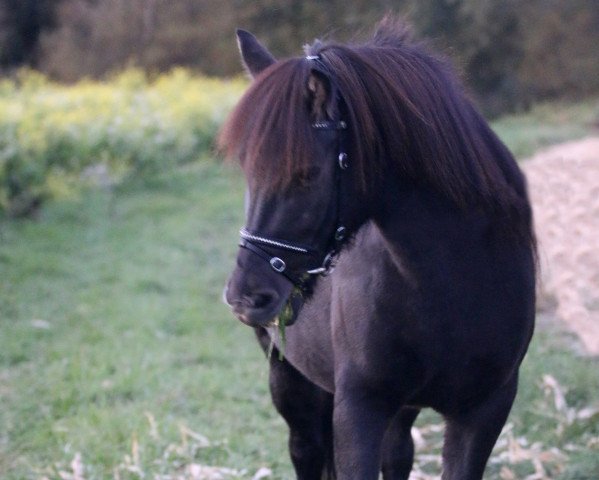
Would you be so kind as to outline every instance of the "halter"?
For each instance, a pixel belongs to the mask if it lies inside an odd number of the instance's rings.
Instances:
[[[312,128],[319,130],[333,130],[338,131],[338,150],[336,176],[336,183],[337,195],[335,224],[337,225],[332,238],[328,241],[328,246],[324,251],[304,245],[279,239],[270,238],[255,232],[250,232],[243,227],[240,231],[240,247],[247,249],[268,262],[274,271],[283,275],[302,291],[307,290],[307,280],[313,275],[329,275],[335,267],[334,260],[347,237],[347,230],[341,219],[340,208],[341,172],[349,167],[349,162],[344,140],[347,125],[345,121],[324,121],[311,124]],[[315,257],[317,266],[299,273],[288,270],[286,262],[281,258],[284,254],[272,255],[262,247],[283,252]]]

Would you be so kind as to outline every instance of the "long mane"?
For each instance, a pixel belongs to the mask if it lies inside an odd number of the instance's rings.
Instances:
[[[341,98],[343,114],[350,128],[352,168],[366,189],[391,170],[406,182],[412,182],[438,191],[459,208],[474,206],[491,211],[518,225],[513,227],[534,242],[524,177],[509,152],[473,106],[447,60],[430,52],[426,45],[413,40],[404,24],[387,18],[379,24],[372,39],[364,44],[350,45],[317,42],[306,50],[308,55],[319,56]],[[307,85],[313,65],[304,56],[276,62],[257,77],[228,119],[221,132],[219,143],[227,156],[239,157],[247,174],[273,188],[282,188],[289,184],[303,171],[314,157],[314,131],[308,102]]]

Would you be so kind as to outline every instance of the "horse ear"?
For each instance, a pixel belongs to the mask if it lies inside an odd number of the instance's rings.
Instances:
[[[237,36],[238,44],[244,66],[250,75],[253,77],[257,76],[257,75],[276,61],[274,57],[268,51],[252,34],[239,28],[236,32]]]
[[[311,113],[313,121],[324,121],[334,118],[334,111],[335,103],[333,100],[333,96],[331,83],[327,76],[315,70],[312,70],[308,78],[308,85],[307,85],[311,108]]]

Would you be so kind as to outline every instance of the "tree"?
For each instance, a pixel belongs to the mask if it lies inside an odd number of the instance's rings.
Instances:
[[[73,81],[84,76],[100,77],[128,66],[136,66],[150,72],[165,71],[177,65],[190,67],[209,75],[232,75],[242,72],[234,42],[234,29],[240,27],[253,31],[277,57],[300,54],[302,44],[323,36],[342,41],[351,41],[372,30],[372,25],[386,13],[404,13],[410,18],[421,37],[430,39],[434,46],[454,58],[469,87],[487,113],[494,114],[523,107],[537,99],[599,92],[599,65],[595,48],[599,43],[599,2],[595,0],[388,0],[329,0],[318,2],[299,0],[0,0],[0,68],[24,64],[38,68],[59,80]]]
[[[40,34],[44,29],[53,27],[55,20],[55,12],[61,0],[0,0],[0,67],[7,68],[25,63],[35,67],[38,61],[37,50]]]

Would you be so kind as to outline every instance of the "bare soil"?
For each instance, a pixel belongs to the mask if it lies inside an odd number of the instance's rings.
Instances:
[[[536,233],[538,238],[541,273],[538,288],[538,305],[541,312],[556,317],[578,336],[586,352],[591,355],[599,355],[599,137],[590,137],[585,139],[562,144],[540,151],[522,164],[528,180],[535,218]]]

